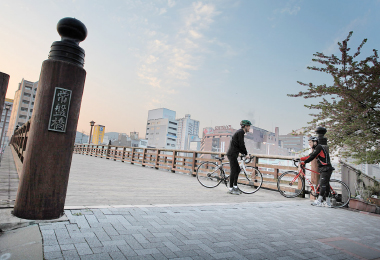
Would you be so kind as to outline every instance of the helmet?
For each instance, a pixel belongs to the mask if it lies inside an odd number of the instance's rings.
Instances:
[[[311,138],[310,136],[308,140],[311,141],[313,141],[314,143],[314,141],[317,142],[318,142],[318,138],[314,136],[311,136]]]
[[[248,120],[242,120],[240,123],[241,126],[249,126],[253,124]]]

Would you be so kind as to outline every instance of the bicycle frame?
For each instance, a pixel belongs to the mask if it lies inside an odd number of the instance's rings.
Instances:
[[[307,170],[313,173],[319,174],[320,176],[320,173],[312,170],[308,168],[300,166],[299,168],[299,172],[298,173],[295,177],[290,183],[294,183],[300,175],[303,176],[304,179],[307,180],[307,181],[313,192],[312,194],[319,194],[319,183],[317,187],[316,184],[313,184],[310,179],[307,178],[305,173],[306,171]],[[335,192],[331,186],[330,184],[330,186],[331,192],[335,193]],[[305,187],[306,189],[306,186]],[[311,191],[310,192],[311,194]]]

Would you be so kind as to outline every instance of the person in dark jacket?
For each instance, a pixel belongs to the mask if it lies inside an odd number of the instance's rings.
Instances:
[[[228,193],[236,195],[242,194],[238,188],[237,185],[238,176],[240,172],[240,167],[238,161],[239,152],[247,157],[245,158],[249,158],[245,145],[244,140],[244,136],[249,130],[252,123],[248,120],[242,120],[240,123],[241,129],[237,130],[233,135],[230,142],[229,148],[227,152],[227,156],[230,163],[230,187]]]
[[[300,158],[302,166],[310,162],[315,159],[317,159],[318,167],[318,171],[320,174],[320,180],[319,184],[320,188],[320,192],[318,198],[311,205],[316,206],[322,207],[320,206],[332,207],[330,198],[328,197],[330,190],[330,186],[329,182],[334,168],[332,167],[329,154],[328,152],[322,145],[318,144],[318,137],[309,137],[309,144],[313,151],[307,156]]]

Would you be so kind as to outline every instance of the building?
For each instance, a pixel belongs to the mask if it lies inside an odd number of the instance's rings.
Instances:
[[[88,143],[89,139],[89,135],[87,135],[83,132],[78,132],[77,130],[76,134],[75,143],[78,144],[84,144]]]
[[[13,100],[11,99],[5,98],[4,106],[2,112],[1,120],[0,125],[0,135],[2,135],[1,146],[4,147],[9,143],[9,138],[7,134],[9,126],[13,104]],[[9,110],[7,112],[6,107],[7,105],[9,108]],[[4,122],[5,124],[4,130],[3,131]]]
[[[290,152],[294,154],[304,154],[305,152],[309,148],[308,141],[308,137],[304,135],[298,135],[288,134],[286,135],[281,135],[280,134],[279,139],[282,143],[283,147],[289,149]]]
[[[91,139],[91,143],[98,145],[103,143],[103,140],[105,132],[105,126],[101,125],[95,125],[93,131],[93,135]]]
[[[160,109],[148,110],[148,117],[146,129],[146,138],[144,138],[148,140],[148,147],[162,148],[171,149],[176,149],[177,135],[178,124],[175,119],[176,115],[176,112],[165,108],[158,108]]]
[[[9,125],[9,129],[7,134],[9,138],[12,136],[17,125],[21,126],[27,122],[31,118],[34,106],[35,96],[36,98],[36,93],[38,85],[38,81],[34,83],[23,79],[19,85],[18,89],[15,93],[12,112],[10,118]]]
[[[279,138],[279,129],[280,128],[276,127],[275,133],[253,126],[251,126],[250,131],[244,135],[245,145],[247,149],[248,153],[255,154],[280,155],[290,155],[288,150],[282,147]],[[210,151],[215,152],[226,153],[228,150],[232,136],[237,130],[232,128],[230,124],[225,126],[217,126],[214,128],[210,127],[204,128],[203,133],[201,144],[201,151]]]
[[[178,124],[177,133],[177,137],[176,148],[180,150],[189,150],[190,148],[190,142],[193,140],[199,140],[199,121],[191,119],[191,118],[190,114],[186,114],[184,118],[181,118],[176,120]]]
[[[112,145],[115,141],[117,141],[119,137],[119,133],[117,132],[108,132],[104,134],[104,137],[108,137],[108,140],[111,140]]]

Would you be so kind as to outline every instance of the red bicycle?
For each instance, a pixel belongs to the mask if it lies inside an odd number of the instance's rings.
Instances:
[[[317,187],[306,177],[305,170],[315,173],[319,174],[319,173],[307,168],[303,167],[299,167],[299,171],[289,171],[285,172],[278,178],[277,185],[278,191],[284,196],[288,198],[293,198],[298,196],[302,193],[308,193],[314,196],[314,197],[318,197],[319,193],[319,184]],[[339,180],[334,179],[330,179],[330,189],[329,196],[331,199],[332,206],[336,208],[348,206],[347,205],[349,202],[351,195],[349,188],[345,183]],[[305,191],[305,180],[307,180],[310,187],[309,191]],[[300,160],[293,160],[295,166],[298,167]]]

